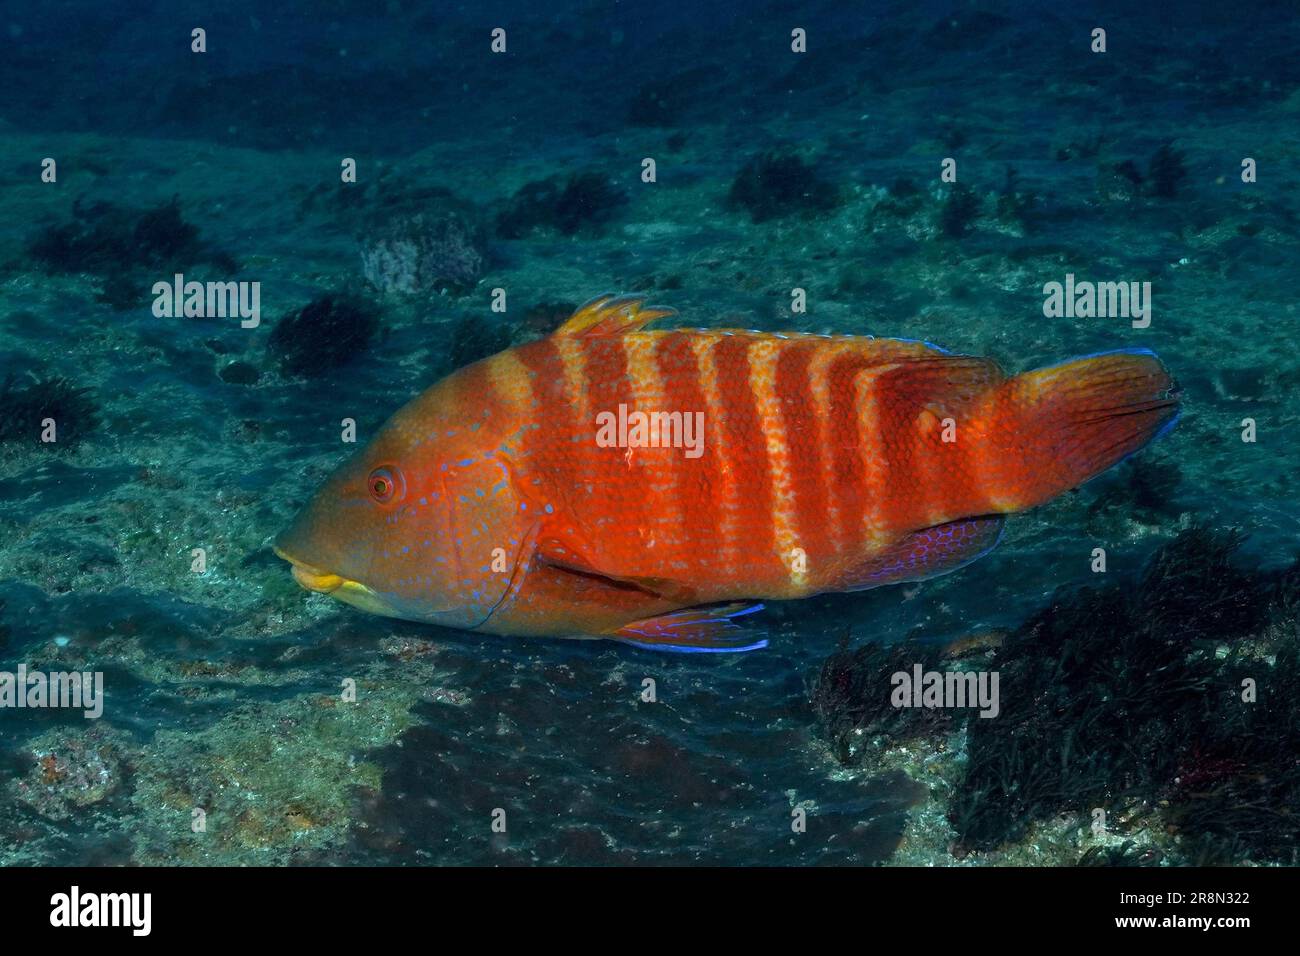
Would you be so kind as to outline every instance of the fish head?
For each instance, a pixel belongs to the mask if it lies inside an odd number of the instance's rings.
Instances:
[[[290,563],[293,576],[307,590],[323,593],[371,613],[465,629],[481,626],[509,593],[535,519],[514,489],[507,458],[499,451],[499,438],[483,419],[468,419],[437,385],[398,412],[366,447],[336,469],[273,545],[276,554]]]

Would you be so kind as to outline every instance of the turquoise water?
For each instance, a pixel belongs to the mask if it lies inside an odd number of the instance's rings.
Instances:
[[[556,14],[516,4],[259,4],[69,3],[0,10],[0,381],[0,670],[102,672],[104,712],[0,709],[0,860],[7,864],[481,863],[1067,864],[1128,842],[1172,865],[1201,858],[1161,809],[1165,784],[1115,782],[1113,824],[1095,832],[1087,793],[1004,840],[966,850],[950,811],[967,773],[967,730],[949,725],[919,737],[882,733],[842,760],[815,705],[823,662],[841,646],[973,641],[996,667],[998,644],[1065,589],[1108,583],[1130,590],[1152,553],[1194,525],[1247,533],[1234,563],[1269,581],[1296,556],[1299,364],[1292,341],[1299,208],[1289,163],[1300,145],[1300,20],[1286,3],[1238,11],[1194,3],[1143,16],[1113,5],[962,4],[577,5]],[[750,654],[666,656],[611,644],[495,638],[371,617],[299,588],[268,546],[346,452],[340,422],[352,418],[361,442],[412,395],[467,361],[548,333],[575,305],[603,292],[640,292],[694,326],[900,336],[996,359],[1012,373],[1111,348],[1153,348],[1180,381],[1185,413],[1168,437],[1086,486],[1010,523],[997,551],[958,573],[931,581],[767,607],[768,649]],[[1149,327],[1118,317],[1046,317],[1044,284],[1078,280],[1151,283]],[[186,279],[260,283],[260,320],[155,315],[153,285]],[[1277,609],[1218,640],[1253,648],[1261,673],[1295,645],[1294,620]],[[1274,844],[1293,848],[1296,829],[1281,819]],[[1213,775],[1215,785],[1253,776],[1243,767]],[[1106,53],[1089,51],[1096,26],[1107,29]],[[807,312],[791,313],[793,288],[806,290]],[[1091,570],[1096,547],[1108,553],[1104,579]],[[807,53],[791,51],[793,29],[806,30]],[[491,52],[493,28],[506,29],[505,53]],[[38,440],[51,415],[58,439]]]

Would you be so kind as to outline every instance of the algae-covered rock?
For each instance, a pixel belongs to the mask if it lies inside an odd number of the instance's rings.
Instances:
[[[380,293],[403,296],[429,295],[445,291],[462,292],[473,287],[484,270],[485,258],[481,228],[468,218],[455,212],[432,213],[418,212],[397,216],[368,234],[362,242],[361,255],[364,276]]]
[[[129,746],[120,734],[101,724],[88,722],[86,727],[61,727],[44,732],[20,748],[19,756],[27,765],[26,771],[9,785],[10,796],[47,820],[62,821],[105,801],[108,797],[127,786]]]
[[[408,708],[419,697],[420,685],[381,687],[363,678],[358,680],[355,701],[345,700],[343,693],[312,694],[277,703],[249,704],[202,730],[166,730],[159,732],[142,756],[133,802],[145,823],[137,831],[136,861],[144,864],[199,863],[214,865],[290,862],[305,853],[319,853],[344,842],[355,816],[357,794],[380,786],[379,770],[360,756],[370,748],[387,744],[411,724]]]

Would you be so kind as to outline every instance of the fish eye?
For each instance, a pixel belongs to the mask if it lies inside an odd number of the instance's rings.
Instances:
[[[367,483],[370,495],[376,501],[380,503],[387,503],[399,498],[404,492],[404,484],[400,471],[391,467],[379,467],[370,473]]]

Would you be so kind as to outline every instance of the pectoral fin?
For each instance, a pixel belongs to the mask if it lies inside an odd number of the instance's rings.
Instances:
[[[688,605],[699,602],[695,589],[683,582],[660,577],[609,574],[586,556],[586,546],[571,534],[568,540],[562,541],[555,537],[547,537],[540,542],[537,551],[538,558],[552,567],[566,572],[591,578],[598,578],[611,586],[636,589],[654,597],[667,599],[679,605]]]

